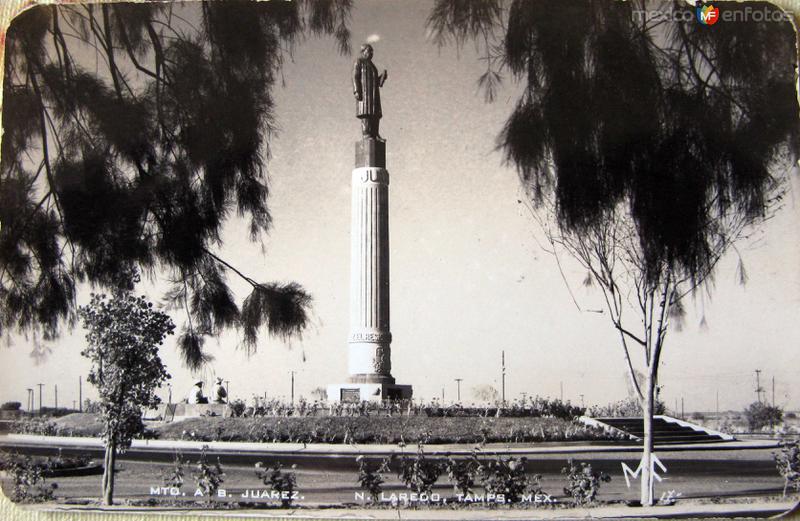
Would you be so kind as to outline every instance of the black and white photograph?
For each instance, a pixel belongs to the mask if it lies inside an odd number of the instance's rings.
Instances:
[[[31,519],[43,510],[70,521],[101,512],[154,515],[366,519],[789,518],[800,513],[800,124],[797,16],[784,6],[763,2],[628,0],[222,0],[90,3],[18,5],[4,28],[0,178],[0,517]]]

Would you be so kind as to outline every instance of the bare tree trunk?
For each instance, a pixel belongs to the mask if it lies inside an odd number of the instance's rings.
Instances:
[[[654,368],[649,367],[645,378],[645,382],[643,410],[644,434],[640,476],[641,482],[641,488],[640,501],[643,506],[652,506],[654,502],[653,479],[653,426],[655,379],[654,376]]]
[[[104,462],[104,472],[102,482],[103,503],[106,505],[113,505],[114,481],[114,475],[116,456],[116,442],[109,442],[106,447]]]

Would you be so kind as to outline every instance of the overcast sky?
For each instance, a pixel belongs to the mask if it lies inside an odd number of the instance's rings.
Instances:
[[[425,22],[431,1],[356,1],[351,25],[353,48],[373,36],[376,66],[390,72],[382,94],[381,134],[387,139],[390,202],[392,371],[398,383],[414,385],[415,397],[427,399],[445,392],[446,401],[456,398],[455,378],[462,378],[462,397],[470,400],[473,386],[490,383],[499,389],[501,350],[506,350],[508,398],[527,394],[558,397],[563,383],[564,399],[602,405],[627,396],[622,350],[607,315],[577,309],[552,257],[538,248],[535,223],[517,201],[520,194],[516,173],[494,148],[495,139],[518,96],[519,87],[507,76],[494,103],[486,104],[475,83],[484,69],[472,47],[440,49],[425,38]],[[291,370],[296,371],[296,394],[309,396],[312,389],[346,379],[349,283],[350,175],[359,128],[350,84],[353,57],[338,56],[332,39],[311,39],[299,45],[284,69],[285,87],[275,90],[280,133],[272,142],[270,205],[275,225],[264,250],[248,241],[245,222],[229,221],[222,256],[259,281],[297,281],[314,295],[314,326],[289,345],[263,335],[257,354],[248,357],[238,348],[235,331],[208,343],[215,360],[204,374],[209,383],[216,374],[229,380],[232,397],[248,398],[255,393],[289,397]],[[739,247],[750,279],[744,288],[735,281],[736,256],[722,260],[711,289],[688,303],[684,330],[670,332],[662,359],[661,382],[668,407],[683,398],[687,411],[714,410],[717,391],[721,409],[741,409],[755,399],[755,369],[762,369],[762,384],[770,394],[773,375],[778,405],[799,409],[800,389],[796,376],[800,361],[800,261],[798,181],[793,175],[794,186],[781,211],[752,242]],[[25,388],[46,382],[45,405],[53,405],[53,383],[59,386],[59,405],[70,405],[77,397],[77,378],[88,373],[88,363],[79,356],[85,333],[79,328],[54,343],[50,355],[38,364],[30,355],[31,343],[18,337],[12,346],[0,348],[0,401],[25,401]],[[566,279],[583,310],[601,309],[601,294],[580,284],[587,273],[564,259]],[[168,345],[162,355],[173,377],[175,397],[184,396],[193,376],[181,366],[175,347]],[[249,288],[230,277],[240,303]],[[88,301],[87,291],[80,292],[81,305]],[[84,396],[95,396],[84,382]],[[157,300],[159,287],[149,293]]]

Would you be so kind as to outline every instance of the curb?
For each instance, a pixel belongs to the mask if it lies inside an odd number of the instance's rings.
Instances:
[[[349,457],[361,455],[388,456],[409,451],[398,445],[385,445],[371,444],[359,445],[237,442],[212,442],[177,440],[134,440],[130,449],[158,452],[180,450],[200,450],[206,445],[211,452],[234,452],[242,454],[280,454],[340,457]],[[641,445],[602,446],[592,445],[561,445],[514,447],[507,447],[487,445],[481,448],[480,452],[486,454],[530,455],[641,452]],[[21,434],[0,435],[0,446],[58,447],[103,449],[104,445],[100,439],[88,437],[64,437]],[[658,452],[747,450],[754,449],[776,449],[780,446],[778,441],[738,441],[698,444],[666,445],[656,446]],[[476,444],[448,444],[444,445],[426,445],[426,455],[465,456],[472,454]]]

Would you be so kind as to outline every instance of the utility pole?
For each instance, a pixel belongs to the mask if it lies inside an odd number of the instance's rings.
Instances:
[[[772,406],[775,407],[775,379],[773,375],[772,380]]]
[[[459,404],[461,402],[460,391],[460,384],[463,379],[461,378],[456,378],[455,380],[457,383],[457,400]]]
[[[229,389],[229,380],[225,380],[226,400],[227,403],[230,403],[231,399],[231,397]]]
[[[28,388],[26,389],[27,393],[27,404],[26,408],[30,414],[34,413],[33,412],[34,407],[33,398],[33,392],[34,392],[32,388]]]
[[[168,405],[171,405],[172,403],[172,387],[171,383],[167,383],[168,391]]]
[[[54,409],[57,409],[58,407],[58,391],[57,384],[54,384]]]
[[[684,420],[685,420],[684,407],[684,399],[685,398],[681,397],[681,419]]]
[[[446,388],[442,387],[442,404],[444,404],[445,400],[445,389]]]
[[[563,403],[563,381],[560,381],[560,399]]]
[[[73,411],[77,410],[76,407],[76,401],[74,400],[72,401],[73,405],[72,409]]]
[[[504,350],[502,350],[501,355],[502,376],[501,381],[501,396],[502,404],[504,407],[506,402],[505,397],[505,378],[506,374],[505,359]]]
[[[79,400],[78,398],[80,412],[83,412],[82,388],[82,378],[83,377],[79,376]]]
[[[580,394],[581,403],[581,407],[584,408],[585,408],[584,401],[584,394]]]
[[[716,415],[718,419],[719,417],[719,392],[717,388],[716,393]]]
[[[45,384],[41,383],[37,383],[39,384],[35,384],[39,387],[39,413],[41,416],[42,412],[42,389]]]
[[[292,370],[291,372],[290,370],[291,376],[291,403],[293,406],[294,402],[294,384],[295,380],[294,376],[296,372],[297,371]]]
[[[761,369],[756,369],[758,370],[755,370],[757,382],[757,385],[755,391],[757,395],[757,399],[758,403],[761,403],[761,393],[765,391],[764,390],[760,385],[760,375]]]

